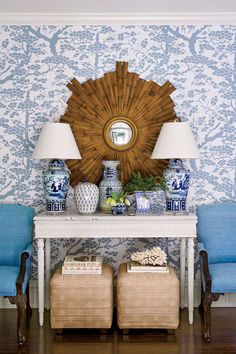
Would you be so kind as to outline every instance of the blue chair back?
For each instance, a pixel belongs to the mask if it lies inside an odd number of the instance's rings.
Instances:
[[[19,266],[20,264],[21,253],[23,252],[29,243],[32,243],[33,219],[34,215],[34,210],[33,208],[20,205],[10,204],[0,204],[0,265],[11,266]]]
[[[197,210],[198,222],[198,237],[199,241],[203,243],[205,248],[208,253],[208,261],[210,264],[215,263],[227,263],[236,262],[236,203],[217,203],[206,205],[198,206]]]

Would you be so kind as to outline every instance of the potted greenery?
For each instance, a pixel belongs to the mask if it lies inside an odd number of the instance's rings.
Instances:
[[[128,206],[130,206],[130,202],[129,201],[126,197],[126,193],[122,191],[121,193],[111,192],[111,197],[107,198],[106,201],[107,204],[112,206],[112,213],[115,215],[125,214],[126,211]]]
[[[128,196],[129,200],[136,200],[136,212],[140,214],[144,214],[146,213],[159,211],[160,207],[160,203],[157,202],[158,197],[157,193],[161,194],[161,198],[164,202],[164,195],[163,191],[165,190],[165,186],[163,178],[154,176],[146,176],[142,175],[140,171],[138,171],[133,173],[131,179],[127,181],[124,187],[124,191],[127,195],[131,195],[131,197]]]
[[[133,172],[132,177],[126,183],[124,187],[124,192],[128,194],[133,194],[137,191],[141,191],[145,192],[150,191],[155,191],[158,189],[164,189],[164,183],[162,178],[160,177],[150,176],[146,176],[142,175],[140,171],[136,171],[138,172]]]

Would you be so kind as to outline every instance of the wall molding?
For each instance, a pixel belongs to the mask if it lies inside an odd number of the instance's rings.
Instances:
[[[236,293],[228,293],[223,296],[220,296],[220,298],[217,302],[213,302],[212,307],[236,307]],[[31,280],[30,283],[30,297],[31,307],[34,308],[38,308],[38,284],[37,280]],[[194,289],[194,307],[198,307],[200,303],[200,282],[199,280],[195,280]],[[9,300],[2,297],[0,297],[0,308],[15,308],[16,306],[10,304]],[[188,292],[187,285],[187,280],[186,278],[185,297],[185,302],[184,306],[187,307]]]
[[[89,25],[127,25],[131,24],[135,25],[162,24],[210,24],[236,24],[236,12],[178,12],[146,13],[137,12],[139,13],[61,13],[8,13],[0,13],[0,25],[8,25],[12,24],[19,25],[28,25],[51,24]]]

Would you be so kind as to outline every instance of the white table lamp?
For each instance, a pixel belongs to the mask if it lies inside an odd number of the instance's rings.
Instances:
[[[41,132],[32,156],[35,159],[50,159],[48,170],[44,172],[44,186],[47,205],[47,212],[52,213],[64,212],[66,209],[66,198],[69,187],[69,179],[70,173],[63,160],[70,159],[81,159],[81,156],[69,124],[63,123],[46,123]]]
[[[171,123],[164,123],[158,138],[151,157],[153,159],[170,159],[168,168],[163,173],[164,180],[166,187],[166,211],[173,212],[186,212],[186,200],[188,192],[190,177],[189,171],[183,167],[182,159],[193,159],[200,158],[200,154],[191,130],[189,124],[185,122],[175,122]]]

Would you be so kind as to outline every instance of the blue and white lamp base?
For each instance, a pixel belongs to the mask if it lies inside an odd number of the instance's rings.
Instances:
[[[185,169],[181,159],[171,159],[169,162],[168,168],[164,171],[163,176],[165,181],[166,187],[166,212],[181,213],[186,212],[186,202],[188,191],[190,178],[190,174],[189,170]]]
[[[46,202],[46,209],[48,213],[60,213],[66,211],[66,200],[67,194],[69,187],[70,173],[63,160],[51,160],[49,163],[49,167],[47,171],[44,172],[43,179],[45,192]]]

